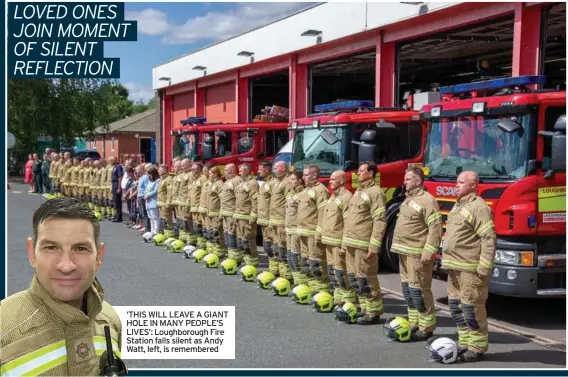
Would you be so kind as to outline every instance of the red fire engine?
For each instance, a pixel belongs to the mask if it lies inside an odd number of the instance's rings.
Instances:
[[[286,123],[249,123],[243,124],[207,123],[205,118],[191,118],[181,121],[181,126],[171,130],[170,135],[175,136],[173,146],[172,157],[179,157],[188,158],[193,161],[205,162],[222,167],[230,163],[238,165],[242,163],[249,163],[254,171],[258,169],[258,164],[264,160],[271,161],[278,152],[289,140],[289,134]]]
[[[320,168],[320,181],[327,185],[331,173],[336,170],[343,170],[347,173],[347,188],[354,192],[358,186],[357,170],[360,161],[375,161],[378,165],[377,179],[386,195],[388,203],[387,216],[391,223],[395,221],[398,208],[403,199],[402,185],[405,171],[411,164],[420,164],[423,158],[426,132],[426,124],[420,120],[418,111],[395,108],[373,108],[373,101],[339,101],[330,104],[314,106],[316,113],[290,123],[289,129],[294,132],[292,151],[292,168],[299,171],[309,164],[317,164]],[[398,269],[398,259],[383,248],[381,254],[384,264],[391,269]],[[392,226],[388,231],[386,237],[390,236],[394,230]]]
[[[544,76],[524,76],[486,81],[441,88],[442,102],[423,106],[420,117],[429,124],[423,167],[426,177],[425,187],[438,199],[443,215],[451,210],[456,200],[455,183],[460,172],[470,170],[479,173],[480,182],[478,194],[491,206],[497,237],[497,249],[490,284],[490,292],[507,296],[536,297],[565,296],[566,280],[566,147],[565,130],[566,92],[527,89],[544,83]],[[443,272],[438,262],[437,269]]]

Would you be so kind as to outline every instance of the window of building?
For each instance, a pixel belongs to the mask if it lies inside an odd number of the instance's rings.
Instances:
[[[115,139],[113,136],[111,139],[111,151],[113,151],[114,153],[115,149]]]

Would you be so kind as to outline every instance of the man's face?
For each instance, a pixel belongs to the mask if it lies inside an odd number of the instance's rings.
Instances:
[[[31,238],[28,239],[28,254],[31,265],[35,270],[39,281],[52,297],[80,308],[83,295],[92,284],[95,277],[95,272],[101,268],[104,252],[104,245],[96,245],[93,225],[88,220],[66,219],[48,219],[38,226],[37,233],[37,241],[34,249]]]
[[[368,170],[368,166],[366,165],[362,165],[359,167],[358,174],[358,178],[359,182],[364,182],[369,180],[372,179],[372,172]]]
[[[274,170],[276,175],[279,176],[285,173],[286,169],[286,165],[283,161],[276,163],[275,167],[274,165]]]
[[[243,166],[240,166],[239,169],[239,175],[243,178],[247,177],[248,176],[250,172],[248,168]]]
[[[158,172],[160,176],[164,176],[167,172],[166,171],[163,167],[159,167]]]
[[[309,169],[305,168],[303,172],[303,178],[305,185],[309,185],[310,181],[310,174]]]
[[[458,176],[456,184],[456,195],[460,198],[467,195],[472,192],[475,192],[477,188],[475,182],[474,182],[465,174],[463,173]]]
[[[38,155],[34,153],[32,156],[33,159],[36,160],[38,159]]]
[[[404,180],[404,184],[407,191],[410,191],[419,187],[420,187],[421,183],[420,177],[416,176],[414,173],[410,172],[406,172],[405,175]]]
[[[331,189],[335,191],[343,185],[343,183],[339,175],[340,174],[334,173],[331,174],[329,186],[330,184]]]
[[[270,167],[266,166],[260,166],[259,168],[259,172],[261,177],[264,178],[268,177],[270,174]]]

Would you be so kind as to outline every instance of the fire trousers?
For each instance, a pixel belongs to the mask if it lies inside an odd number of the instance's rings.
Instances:
[[[258,256],[258,252],[256,244],[257,228],[256,223],[252,223],[247,219],[235,219],[237,243],[237,249],[240,255],[244,256],[242,260],[245,265],[251,265],[257,268],[259,263]],[[236,261],[239,263],[242,261]]]
[[[287,236],[285,226],[273,225],[272,228],[272,256],[269,260],[269,271],[273,273],[275,276],[279,276],[289,280],[293,280],[290,268],[288,264],[288,259],[287,244],[286,240]]]
[[[354,303],[356,298],[356,292],[355,287],[351,287],[347,276],[346,253],[342,250],[340,246],[330,245],[324,245],[326,254],[327,264],[327,268],[330,284],[330,288],[333,290],[334,304],[337,304],[345,302],[350,302]]]
[[[302,264],[305,264],[304,259],[307,259],[307,265],[309,266],[308,279],[308,285],[314,294],[320,291],[329,291],[329,278],[327,268],[327,263],[325,251],[322,242],[316,242],[314,236],[301,236],[300,238]]]
[[[420,331],[427,332],[433,332],[436,327],[436,315],[433,296],[431,289],[432,280],[433,262],[431,261],[424,263],[421,262],[420,257],[408,256],[404,254],[399,254],[399,266],[401,283],[403,295],[407,305],[408,316],[410,324],[419,328]]]
[[[485,353],[488,349],[488,326],[486,308],[486,301],[488,297],[489,276],[481,276],[474,272],[467,272],[452,270],[448,270],[448,303],[452,316],[457,327],[459,340],[459,346],[466,347],[471,351],[479,353]]]
[[[291,270],[291,276],[294,285],[308,284],[308,280],[309,266],[307,258],[302,259],[301,254],[300,236],[296,232],[294,228],[287,229],[286,242],[288,255],[287,256],[288,265]]]
[[[368,249],[359,249],[347,246],[346,248],[346,262],[348,279],[350,286],[357,287],[357,294],[362,312],[364,310],[367,314],[377,316],[382,314],[383,310],[383,303],[379,281],[377,276],[378,270],[378,256],[371,259],[367,258]]]

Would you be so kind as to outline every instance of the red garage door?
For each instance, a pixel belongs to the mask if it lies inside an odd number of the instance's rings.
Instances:
[[[215,122],[232,123],[236,122],[236,114],[235,83],[229,83],[210,87],[207,87],[205,93],[205,117],[207,118],[207,122]]]
[[[192,92],[184,93],[176,95],[172,97],[172,128],[181,126],[180,121],[189,118],[187,117],[195,116],[194,95],[193,90]]]

